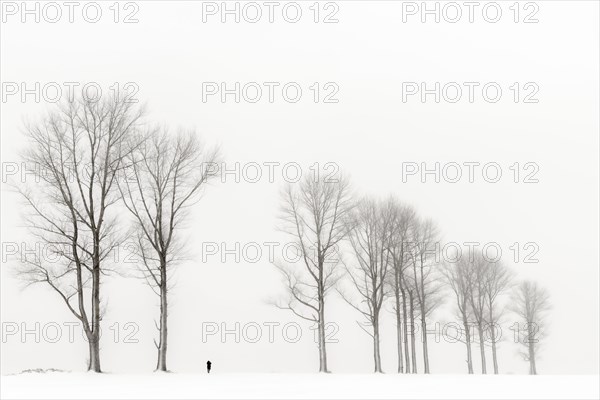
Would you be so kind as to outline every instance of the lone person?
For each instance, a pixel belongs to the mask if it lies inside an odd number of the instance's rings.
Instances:
[[[207,364],[207,373],[210,373],[212,363],[210,362],[212,361],[207,361],[206,366]]]

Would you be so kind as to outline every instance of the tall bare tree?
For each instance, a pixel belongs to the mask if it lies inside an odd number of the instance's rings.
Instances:
[[[523,281],[516,289],[513,294],[512,301],[512,309],[521,319],[522,323],[518,326],[519,342],[527,349],[521,353],[525,360],[529,362],[529,372],[532,376],[537,374],[536,358],[538,354],[540,346],[540,340],[545,336],[546,332],[545,326],[547,313],[551,307],[548,292],[536,283],[531,281]]]
[[[353,301],[341,292],[340,293],[346,302],[362,314],[372,328],[371,333],[359,323],[360,327],[373,338],[374,372],[382,372],[380,348],[380,313],[386,294],[386,277],[390,268],[391,260],[389,253],[391,238],[391,226],[389,205],[372,199],[363,199],[351,213],[348,220],[348,238],[356,259],[356,266],[351,268],[347,267],[347,271],[355,289],[359,293],[360,301]]]
[[[69,310],[81,323],[89,345],[88,371],[101,372],[100,353],[100,324],[103,312],[101,308],[101,278],[110,271],[107,258],[119,243],[115,215],[110,212],[113,204],[120,199],[114,188],[126,158],[135,147],[134,139],[142,112],[132,104],[117,98],[94,100],[80,96],[62,105],[38,123],[26,126],[26,130],[29,146],[23,157],[25,163],[33,167],[33,178],[16,186],[26,204],[25,224],[38,243],[51,250],[52,259],[37,256],[23,261],[17,273],[30,284],[41,283],[49,285],[62,299]]]
[[[497,262],[489,263],[485,273],[483,289],[486,297],[487,315],[487,319],[490,335],[494,371],[494,375],[499,373],[497,355],[497,328],[504,309],[498,303],[499,297],[509,288],[512,282],[513,276],[512,272],[502,262],[498,261]]]
[[[472,286],[472,274],[473,270],[470,265],[467,259],[456,256],[453,261],[444,264],[443,275],[447,284],[451,289],[455,296],[457,313],[461,321],[464,335],[464,339],[460,335],[460,340],[464,342],[466,346],[467,358],[467,369],[469,374],[473,374],[473,368],[471,344],[471,336],[470,323],[472,316],[472,310],[470,306],[470,289]]]
[[[342,176],[326,178],[310,174],[304,177],[299,183],[288,185],[282,195],[282,229],[292,237],[301,257],[300,266],[279,261],[274,263],[285,277],[287,299],[274,303],[279,308],[289,310],[299,317],[317,324],[319,357],[319,372],[328,372],[326,344],[326,327],[325,304],[326,296],[339,278],[338,272],[341,259],[338,246],[346,236],[347,230],[344,222],[351,207],[352,201],[348,179]]]
[[[158,129],[151,132],[137,149],[127,157],[127,177],[119,186],[125,206],[133,216],[137,241],[141,258],[141,277],[160,299],[160,315],[157,327],[159,331],[159,341],[155,343],[158,352],[156,370],[167,371],[168,301],[168,294],[170,290],[169,279],[177,262],[182,258],[183,242],[181,238],[181,230],[184,226],[190,207],[198,202],[208,181],[218,173],[217,162],[219,151],[215,148],[208,148],[202,144],[194,132],[171,135],[164,129]]]
[[[434,310],[440,305],[442,298],[440,294],[442,286],[436,276],[437,257],[438,247],[436,242],[438,237],[437,229],[431,220],[418,220],[413,225],[411,230],[412,234],[411,259],[414,285],[421,326],[424,369],[424,373],[430,373],[427,332],[427,319]]]
[[[408,345],[408,324],[407,291],[406,275],[408,274],[410,245],[409,233],[415,220],[415,213],[412,208],[402,204],[394,198],[390,198],[389,202],[390,220],[390,245],[389,250],[391,258],[391,269],[388,280],[394,299],[394,305],[393,309],[396,318],[397,334],[398,373],[404,373],[406,366],[406,373],[411,373],[410,355]]]

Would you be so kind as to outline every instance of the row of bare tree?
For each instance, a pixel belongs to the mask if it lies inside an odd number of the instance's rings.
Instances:
[[[325,331],[326,295],[334,288],[348,304],[362,315],[366,323],[358,325],[373,338],[374,372],[382,372],[380,342],[382,308],[390,298],[396,321],[398,373],[418,373],[415,325],[420,325],[423,372],[430,373],[427,323],[434,311],[453,295],[459,319],[463,325],[461,339],[466,345],[468,374],[473,374],[472,341],[476,338],[479,343],[482,373],[486,373],[486,346],[491,345],[494,373],[498,373],[497,341],[496,328],[506,306],[505,294],[513,288],[511,308],[523,322],[519,342],[527,348],[523,356],[530,362],[530,373],[536,374],[535,360],[545,314],[549,307],[548,294],[535,283],[525,281],[515,288],[514,275],[502,262],[490,262],[481,254],[471,253],[467,256],[454,257],[455,261],[445,262],[438,259],[440,238],[435,224],[430,220],[419,217],[415,209],[392,197],[385,200],[377,200],[366,197],[355,200],[347,179],[342,177],[336,180],[318,180],[310,175],[298,183],[287,186],[282,195],[282,227],[297,245],[301,256],[300,265],[278,262],[274,264],[285,277],[286,295],[276,305],[318,325],[319,372],[328,372]],[[351,286],[349,294],[343,286]]]
[[[26,203],[25,224],[34,238],[58,258],[23,258],[17,272],[28,284],[45,283],[58,294],[70,312],[81,322],[89,344],[88,370],[101,372],[99,337],[100,325],[104,311],[101,294],[103,278],[116,270],[108,255],[128,237],[136,238],[141,255],[140,277],[157,295],[159,303],[157,370],[167,371],[168,305],[169,281],[173,268],[181,258],[183,242],[180,232],[190,207],[198,201],[207,182],[219,172],[205,165],[217,165],[219,150],[205,147],[193,132],[170,135],[166,128],[151,128],[144,122],[141,108],[116,98],[96,102],[81,98],[63,105],[42,120],[26,127],[29,144],[22,161],[36,166],[32,178],[14,185]],[[355,201],[347,179],[325,180],[307,176],[301,183],[288,186],[283,195],[283,228],[295,239],[302,256],[301,266],[277,263],[285,278],[288,297],[277,305],[318,325],[319,371],[327,372],[325,305],[327,296],[333,288],[366,319],[366,326],[360,325],[373,339],[374,370],[381,373],[380,325],[383,303],[391,297],[397,326],[398,373],[417,373],[416,322],[420,325],[424,373],[430,373],[427,321],[449,292],[454,292],[458,314],[465,327],[468,372],[473,373],[470,328],[474,320],[482,359],[482,373],[486,372],[484,328],[498,322],[503,310],[499,297],[511,286],[512,275],[503,264],[489,262],[478,256],[440,265],[436,260],[435,245],[439,240],[437,229],[431,221],[419,217],[414,209],[393,198],[383,201],[366,198]],[[535,362],[544,314],[548,307],[548,295],[534,283],[525,282],[518,287],[512,306],[525,323],[522,333],[532,374],[536,372]],[[495,334],[491,329],[491,341],[494,372],[498,373]],[[350,294],[342,288],[341,279],[354,289]],[[351,260],[343,259],[347,247]],[[118,218],[126,211],[132,218]]]
[[[109,256],[125,237],[136,238],[141,254],[140,276],[158,296],[160,309],[158,327],[160,340],[155,341],[158,353],[156,370],[167,371],[167,327],[169,282],[170,272],[180,257],[182,242],[180,232],[189,208],[199,199],[207,181],[217,172],[203,166],[214,163],[218,157],[218,150],[206,148],[193,132],[170,135],[166,128],[148,127],[143,120],[143,110],[131,103],[115,98],[94,102],[83,97],[62,105],[39,122],[26,126],[26,133],[29,143],[23,158],[24,163],[36,166],[30,179],[13,185],[26,203],[25,224],[30,232],[54,257],[30,257],[22,260],[17,272],[28,284],[45,283],[56,292],[70,311],[82,324],[89,346],[88,370],[101,372],[99,337],[100,325],[104,311],[101,294],[103,277],[116,270]],[[132,217],[130,222],[120,216],[127,210]]]

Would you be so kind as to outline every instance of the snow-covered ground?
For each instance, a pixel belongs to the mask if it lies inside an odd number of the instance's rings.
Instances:
[[[385,399],[389,398],[408,399],[482,399],[486,398],[517,399],[533,398],[540,399],[599,399],[599,375],[519,376],[515,375],[485,376],[448,375],[346,374],[186,374],[172,373],[132,374],[48,372],[1,376],[1,398],[35,398],[58,399],[115,398],[179,399],[198,398],[352,398],[361,399],[372,398]]]

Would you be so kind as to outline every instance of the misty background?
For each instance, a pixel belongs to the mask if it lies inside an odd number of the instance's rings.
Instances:
[[[598,108],[599,35],[597,2],[539,2],[538,24],[515,24],[508,14],[499,22],[420,23],[417,16],[402,24],[402,3],[357,1],[339,2],[338,24],[314,23],[308,14],[299,22],[221,23],[217,15],[202,23],[202,2],[139,2],[138,23],[117,25],[107,17],[98,22],[21,23],[14,18],[1,25],[1,82],[97,82],[103,87],[135,81],[140,91],[134,96],[147,105],[148,119],[174,127],[195,128],[208,144],[220,144],[228,169],[237,163],[298,162],[308,174],[311,164],[333,162],[349,175],[356,192],[384,197],[392,193],[438,223],[444,242],[496,242],[502,244],[503,258],[522,278],[533,278],[551,292],[550,329],[537,365],[541,374],[598,374]],[[191,216],[184,233],[192,259],[178,266],[170,296],[169,368],[176,372],[203,372],[206,360],[212,360],[214,372],[312,372],[317,370],[317,348],[310,325],[266,303],[284,290],[279,275],[264,252],[260,262],[221,260],[220,253],[202,261],[201,243],[244,243],[286,242],[286,236],[277,230],[280,188],[287,182],[277,167],[273,184],[264,176],[256,184],[226,176],[227,183],[213,181]],[[157,297],[136,279],[105,278],[102,297],[107,307],[101,344],[104,370],[112,372],[145,372],[154,369]],[[41,285],[22,291],[3,255],[1,294],[2,324],[66,323],[75,321],[56,294]],[[77,327],[74,345],[64,338],[53,344],[10,336],[2,344],[2,374],[30,368],[84,369],[85,340]],[[330,370],[341,373],[372,372],[372,340],[354,323],[361,317],[333,292],[328,300],[327,319],[340,327],[328,349]],[[506,92],[498,103],[486,103],[479,95],[474,103],[402,101],[402,82],[498,82]],[[478,177],[474,183],[421,182],[417,177],[402,183],[402,162],[472,162],[498,162],[507,176],[494,185]],[[278,95],[274,103],[220,102],[217,96],[202,102],[202,82],[298,82],[304,91],[301,101],[291,105]],[[16,162],[25,142],[21,132],[25,118],[34,121],[54,104],[12,96],[1,103],[1,162]],[[430,341],[431,373],[465,373],[464,344]],[[2,242],[22,242],[27,236],[18,213],[22,203],[3,183],[1,215]],[[528,364],[519,357],[509,328],[517,318],[506,313],[499,353],[500,373],[527,373]],[[215,335],[202,340],[203,322],[234,329],[236,322],[261,324],[263,337],[256,343]],[[389,304],[382,323],[382,370],[391,373],[396,371],[395,325]],[[507,88],[515,82],[536,82],[540,89],[537,104],[514,103]],[[517,162],[539,164],[538,184],[513,183],[507,167]],[[514,242],[539,244],[538,264],[514,263],[509,248]],[[309,88],[314,83],[336,82],[338,103],[314,103]],[[280,327],[292,321],[302,325],[302,338],[295,344],[285,340]],[[432,321],[452,322],[453,297],[448,295],[445,307],[434,314]],[[136,323],[138,343],[122,343],[127,322]],[[279,322],[270,344],[266,323]],[[119,323],[120,343],[113,342],[114,324]]]

